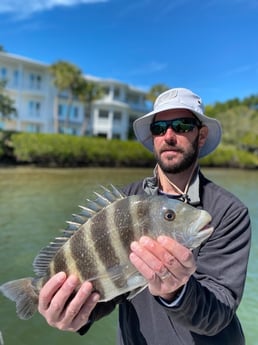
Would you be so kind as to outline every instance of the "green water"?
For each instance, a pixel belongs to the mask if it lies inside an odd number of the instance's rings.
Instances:
[[[31,264],[38,251],[57,235],[58,231],[65,226],[65,220],[71,219],[71,214],[78,211],[77,205],[85,203],[85,199],[93,196],[92,192],[96,190],[100,191],[99,184],[106,185],[111,183],[120,186],[152,173],[150,169],[71,169],[6,168],[0,170],[0,283],[17,278],[28,276],[32,274]],[[16,316],[14,303],[0,296],[0,328],[6,345],[43,345],[47,344],[64,345],[72,344],[107,345],[115,344],[116,328],[116,312],[96,323],[86,336],[59,331],[48,326],[42,317],[38,315],[27,321],[19,320]],[[206,175],[239,196],[250,209],[253,226],[253,240],[246,287],[243,300],[238,312],[246,335],[247,345],[258,345],[258,276],[256,264],[258,256],[258,222],[257,218],[258,206],[258,171],[212,170],[205,170]]]

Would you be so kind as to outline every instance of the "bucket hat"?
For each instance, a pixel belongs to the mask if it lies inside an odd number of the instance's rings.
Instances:
[[[208,130],[208,135],[204,146],[200,148],[199,157],[200,158],[205,156],[212,152],[219,144],[221,140],[222,130],[220,123],[218,120],[209,117],[204,114],[204,106],[201,98],[190,90],[185,88],[174,88],[164,92],[158,96],[154,104],[153,111],[150,112],[134,121],[133,126],[136,137],[148,150],[153,151],[153,138],[150,129],[150,125],[153,121],[155,115],[160,112],[175,109],[188,109],[200,120],[203,125],[207,126]]]

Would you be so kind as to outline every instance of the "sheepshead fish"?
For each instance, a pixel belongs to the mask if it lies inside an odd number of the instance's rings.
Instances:
[[[206,211],[197,209],[185,203],[160,195],[138,195],[126,196],[113,186],[108,189],[103,187],[104,191],[101,195],[96,192],[97,197],[95,201],[88,200],[87,207],[80,206],[81,212],[77,215],[73,215],[73,221],[69,221],[66,229],[62,231],[62,235],[41,250],[34,260],[33,266],[36,277],[32,278],[24,278],[8,282],[0,286],[0,290],[6,297],[15,302],[18,316],[22,319],[29,319],[37,310],[39,291],[52,275],[63,270],[69,275],[74,274],[79,278],[81,283],[87,280],[92,282],[94,289],[100,293],[100,302],[105,302],[127,293],[130,299],[147,286],[147,282],[129,261],[130,243],[145,234],[155,239],[162,234],[173,238],[190,249],[197,247],[211,235],[213,228],[206,225],[211,221],[211,217]]]

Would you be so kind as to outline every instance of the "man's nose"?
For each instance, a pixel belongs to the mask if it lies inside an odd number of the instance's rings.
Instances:
[[[176,137],[176,133],[175,132],[172,128],[173,127],[169,126],[166,131],[164,135],[164,137],[169,138],[174,138]]]

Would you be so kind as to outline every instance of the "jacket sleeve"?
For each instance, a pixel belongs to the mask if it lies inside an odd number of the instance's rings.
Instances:
[[[197,270],[187,283],[185,292],[181,300],[179,305],[171,308],[165,308],[169,317],[194,333],[211,336],[218,333],[230,323],[241,300],[245,283],[250,246],[251,231],[250,220],[246,207],[234,199],[230,203],[227,197],[227,203],[223,202],[223,196],[220,195],[221,200],[214,205],[220,205],[219,209],[210,203],[211,207],[209,211],[213,216],[213,220],[212,224],[215,229],[211,237],[205,244],[194,251],[197,265]]]

